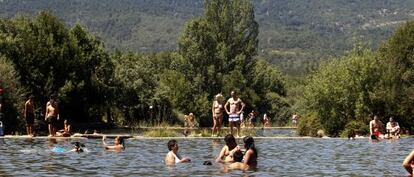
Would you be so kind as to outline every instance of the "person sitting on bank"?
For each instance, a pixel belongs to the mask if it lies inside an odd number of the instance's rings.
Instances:
[[[196,123],[195,118],[193,113],[189,113],[189,115],[184,115],[184,122],[185,126],[184,135],[186,136],[190,134],[191,134],[191,129],[193,129],[196,125]]]
[[[57,136],[69,137],[71,134],[71,126],[68,122],[66,118],[64,121],[64,129],[60,130],[57,132]]]
[[[399,122],[394,121],[393,117],[391,117],[390,116],[389,121],[386,126],[386,129],[389,137],[394,137],[399,138],[400,134],[400,127],[398,123]]]
[[[114,141],[114,145],[108,145],[106,142],[106,136],[103,136],[102,138],[102,142],[106,150],[111,150],[120,151],[125,149],[124,139],[122,137],[118,136],[116,137]]]
[[[173,139],[169,141],[167,145],[169,151],[165,157],[165,163],[168,165],[173,165],[179,163],[184,163],[191,162],[191,159],[187,157],[183,158],[182,158],[178,155],[178,151],[179,147],[177,141],[174,139]]]
[[[229,134],[225,136],[224,140],[226,144],[222,149],[220,152],[219,156],[216,158],[216,162],[234,162],[233,155],[233,153],[239,150],[236,140],[232,134]]]
[[[404,160],[402,165],[410,175],[411,176],[413,175],[414,161],[414,149]]]
[[[381,121],[379,120],[378,116],[375,115],[373,120],[372,121],[371,120],[369,124],[370,130],[370,135],[371,139],[378,139],[384,136],[380,133],[383,131],[383,125]]]

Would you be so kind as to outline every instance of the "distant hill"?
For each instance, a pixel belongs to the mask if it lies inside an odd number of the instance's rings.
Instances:
[[[294,73],[298,70],[303,72],[309,64],[325,56],[340,55],[352,48],[353,44],[360,41],[369,43],[371,47],[375,48],[392,34],[398,24],[414,19],[414,0],[409,0],[276,0],[254,0],[256,18],[260,26],[260,50],[259,55],[278,65],[286,71]],[[114,49],[140,51],[163,51],[176,49],[177,39],[181,33],[187,21],[202,15],[204,0],[52,0],[0,0],[0,17],[10,18],[19,15],[35,15],[42,10],[52,11],[69,25],[80,23],[95,34],[103,39],[109,51]]]

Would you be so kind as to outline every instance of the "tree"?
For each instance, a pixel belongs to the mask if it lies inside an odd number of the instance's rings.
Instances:
[[[102,42],[95,37],[91,35],[78,24],[69,31],[62,22],[50,13],[46,12],[42,12],[34,19],[23,17],[7,20],[4,19],[0,20],[0,54],[4,55],[7,59],[11,61],[21,77],[20,81],[36,98],[37,104],[44,108],[48,96],[52,94],[58,94],[60,101],[61,117],[79,121],[88,121],[91,117],[95,121],[99,120],[102,115],[103,110],[109,103],[110,89],[112,74],[112,67],[108,55],[105,51]]]

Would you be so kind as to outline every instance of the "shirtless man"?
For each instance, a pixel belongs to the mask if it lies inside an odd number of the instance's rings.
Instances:
[[[243,110],[245,106],[245,105],[241,99],[237,96],[235,91],[232,91],[231,94],[231,98],[227,101],[225,105],[225,109],[227,113],[229,116],[229,121],[231,134],[233,134],[233,127],[236,126],[237,128],[237,136],[240,136],[240,114]],[[228,110],[228,109],[228,104],[230,108],[230,110]]]
[[[371,139],[378,139],[380,136],[383,129],[383,125],[381,121],[379,120],[378,116],[375,115],[373,120],[371,121],[370,121],[369,125],[370,129],[370,133]]]
[[[58,121],[59,117],[59,110],[56,102],[54,96],[50,96],[50,99],[46,106],[46,112],[45,121],[47,122],[49,131],[49,136],[56,136],[56,132],[57,130],[56,125]]]
[[[219,94],[215,96],[212,107],[213,122],[212,135],[213,136],[217,136],[219,135],[222,123],[224,108],[223,102],[224,97],[220,94]]]
[[[24,111],[24,116],[26,123],[27,130],[27,134],[30,136],[33,136],[33,128],[35,116],[34,111],[34,107],[33,98],[35,98],[31,95],[30,95],[28,100],[25,102]]]
[[[233,135],[229,134],[225,136],[224,140],[226,144],[222,149],[220,152],[220,153],[216,159],[216,162],[234,162],[233,155],[236,151],[240,150],[240,149],[237,145],[237,143]]]

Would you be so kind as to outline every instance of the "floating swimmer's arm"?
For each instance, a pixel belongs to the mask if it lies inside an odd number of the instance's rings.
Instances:
[[[403,166],[406,170],[406,171],[412,175],[413,175],[412,161],[414,160],[414,149],[405,159],[403,162],[402,166],[403,164]]]

